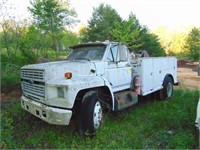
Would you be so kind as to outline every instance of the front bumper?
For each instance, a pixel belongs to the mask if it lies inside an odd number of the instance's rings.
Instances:
[[[62,125],[68,125],[70,121],[72,115],[72,111],[70,110],[69,110],[47,106],[38,102],[28,99],[24,96],[22,96],[21,99],[21,104],[22,108],[23,108],[32,114],[41,119],[49,123],[49,124]]]

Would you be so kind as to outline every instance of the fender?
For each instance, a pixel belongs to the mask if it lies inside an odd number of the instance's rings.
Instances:
[[[174,77],[170,74],[166,74],[164,78],[163,82],[162,86],[163,85],[167,82],[167,78],[169,77],[173,78],[172,79],[174,85]]]
[[[76,93],[78,94],[81,90],[87,90],[87,89],[91,90],[93,88],[102,88],[107,87],[110,93],[112,105],[112,109],[114,112],[115,106],[114,108],[115,104],[114,95],[112,89],[112,88],[109,81],[103,76],[95,76],[97,77],[93,78],[89,77],[90,83],[95,85],[91,86],[86,87],[88,88],[83,87],[82,89],[78,89],[80,90]],[[99,83],[98,81],[99,84],[95,83],[97,84],[94,84],[94,78],[95,80],[96,82],[98,79]],[[103,80],[103,84],[102,82]]]
[[[109,81],[103,76],[101,76],[103,79],[105,83],[105,86],[107,86],[111,94],[112,102],[113,106],[112,104],[112,109],[114,112],[115,106],[114,108],[115,104],[114,95]]]
[[[104,77],[100,76],[80,76],[82,77],[78,77],[70,79],[58,79],[47,82],[47,90],[48,94],[46,95],[51,95],[48,99],[47,103],[49,103],[49,105],[61,107],[65,108],[69,108],[69,109],[73,108],[74,103],[77,95],[79,92],[79,91],[87,89],[96,88],[104,86],[107,86],[110,91],[112,97],[113,111],[114,109],[114,96],[109,83]],[[59,87],[63,88],[64,92],[64,98],[58,98],[57,93],[57,88]]]

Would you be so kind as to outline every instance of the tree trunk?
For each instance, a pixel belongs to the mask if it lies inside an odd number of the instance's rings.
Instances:
[[[58,60],[58,53],[59,49],[58,44],[58,40],[56,38],[54,32],[52,36],[53,42],[53,44],[56,55],[56,60]]]

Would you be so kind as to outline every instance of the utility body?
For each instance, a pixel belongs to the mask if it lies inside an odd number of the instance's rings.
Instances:
[[[137,56],[133,58],[128,49],[125,45],[115,42],[104,41],[106,42],[97,42],[81,44],[73,47],[71,52],[65,61],[61,61],[29,65],[21,67],[21,85],[23,93],[21,100],[21,106],[26,110],[37,117],[51,124],[62,125],[69,125],[72,116],[76,111],[79,119],[78,123],[80,131],[84,136],[86,132],[93,134],[95,129],[99,127],[103,118],[103,111],[105,110],[120,111],[137,103],[138,101],[138,95],[143,96],[157,92],[160,98],[171,98],[173,91],[173,85],[178,85],[177,76],[177,61],[175,57],[143,57]]]

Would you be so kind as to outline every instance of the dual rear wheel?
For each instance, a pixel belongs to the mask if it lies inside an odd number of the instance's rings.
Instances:
[[[173,93],[173,81],[171,77],[167,77],[163,84],[163,89],[159,91],[159,99],[168,99],[172,97]]]

